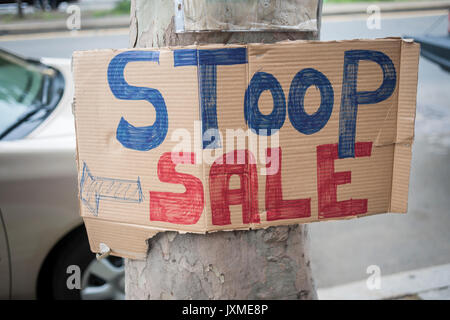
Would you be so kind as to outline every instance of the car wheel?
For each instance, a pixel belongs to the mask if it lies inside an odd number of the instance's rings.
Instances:
[[[88,266],[82,275],[81,288],[81,299],[86,300],[122,300],[125,298],[124,293],[124,262],[122,258],[111,256],[109,256],[100,260],[94,259]]]
[[[54,299],[61,300],[76,300],[80,299],[93,300],[115,300],[124,299],[124,259],[112,256],[97,260],[95,256],[90,250],[85,230],[83,227],[81,232],[77,232],[66,240],[59,249],[57,255],[53,258],[54,263],[50,275],[50,287],[51,295]],[[75,283],[81,284],[77,289]],[[81,279],[73,279],[78,276]],[[70,287],[69,282],[72,284]]]

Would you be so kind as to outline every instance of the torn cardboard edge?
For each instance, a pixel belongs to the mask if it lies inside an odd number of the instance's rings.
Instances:
[[[382,213],[372,213],[367,214],[337,218],[330,218],[319,220],[314,220],[303,223],[294,223],[285,221],[275,225],[258,225],[254,224],[244,227],[217,230],[201,231],[186,231],[174,229],[164,229],[134,224],[128,224],[107,220],[103,220],[90,217],[82,217],[89,236],[89,242],[91,251],[95,253],[102,253],[101,246],[105,243],[110,249],[110,255],[137,260],[145,260],[147,256],[149,248],[149,242],[153,237],[162,232],[175,232],[180,235],[189,234],[200,236],[205,236],[210,233],[221,232],[244,231],[259,230],[274,227],[330,221],[340,221],[366,217]],[[130,236],[119,239],[114,234],[128,234]],[[406,214],[403,212],[389,212],[392,214]]]
[[[391,199],[389,212],[407,212],[408,204],[408,191],[412,153],[412,146],[414,138],[414,130],[416,111],[415,113],[416,103],[416,89],[413,94],[407,90],[413,87],[417,89],[418,73],[418,69],[420,45],[410,41],[402,41],[400,48],[400,65],[398,85],[398,93],[397,124],[396,137],[394,151],[394,158],[392,182]],[[398,181],[407,181],[406,190]],[[411,108],[415,109],[411,113]],[[414,48],[417,50],[409,50]]]
[[[389,38],[381,40],[399,40],[400,60],[397,84],[397,97],[396,134],[393,151],[393,164],[389,212],[406,212],[407,208],[408,190],[411,155],[411,146],[414,136],[415,105],[417,82],[417,68],[419,53],[419,48],[418,44],[398,38]],[[366,214],[317,220],[309,219],[299,222],[288,220],[271,221],[270,225],[265,221],[261,223],[251,223],[243,227],[231,225],[227,228],[208,230],[205,219],[205,230],[177,230],[175,224],[173,229],[133,224],[129,224],[101,218],[87,216],[83,217],[89,236],[90,247],[93,252],[100,252],[100,244],[105,243],[112,249],[110,254],[135,259],[145,259],[148,249],[147,244],[148,240],[160,232],[173,231],[180,233],[193,233],[204,234],[209,232],[259,229],[277,226],[297,224],[320,221],[349,219],[381,213],[382,212]],[[271,47],[283,44],[312,43],[316,44],[331,43],[347,43],[358,42],[363,40],[338,41],[330,41],[326,42],[316,41],[301,40],[297,41],[284,41],[280,43],[271,44],[219,45],[215,44],[198,46],[194,45],[174,48],[189,48],[248,47],[254,45]],[[78,138],[77,140],[77,162],[79,173],[82,168],[79,158]],[[171,50],[175,47],[153,49],[132,49],[149,51],[164,50]],[[122,52],[121,50],[113,50],[107,49],[107,51]],[[75,57],[83,52],[74,52]],[[76,113],[75,98],[74,100],[74,109]],[[119,239],[115,234],[121,234]],[[364,40],[369,42],[378,40]]]

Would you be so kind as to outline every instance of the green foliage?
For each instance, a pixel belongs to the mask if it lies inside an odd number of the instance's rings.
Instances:
[[[24,13],[23,18],[19,18],[17,14],[16,13],[12,14],[2,14],[1,17],[1,22],[5,23],[21,21],[26,20],[46,20],[44,21],[53,20],[64,19],[67,15],[64,13],[57,12],[51,11],[36,11],[36,12],[29,14],[25,14]]]
[[[92,16],[97,17],[102,17],[112,15],[129,15],[130,13],[131,0],[122,0],[118,2],[114,8],[110,10],[106,10],[96,11],[92,13]]]
[[[130,12],[131,1],[129,0],[121,0],[121,1],[117,3],[115,7],[112,11],[117,14],[129,14]]]
[[[410,1],[408,0],[323,0],[324,3],[365,3],[384,2],[395,2],[406,1]],[[417,1],[421,1],[419,0],[414,0]]]

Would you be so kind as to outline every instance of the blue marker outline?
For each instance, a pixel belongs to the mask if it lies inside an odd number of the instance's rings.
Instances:
[[[119,202],[136,203],[140,203],[144,199],[139,175],[137,180],[106,178],[92,175],[86,163],[83,160],[83,165],[82,176],[80,180],[80,198],[89,210],[96,216],[98,216],[99,205],[101,199],[119,201]],[[118,183],[119,185],[114,195],[100,194],[104,182],[113,182],[109,188],[111,191],[114,184]],[[126,194],[132,184],[136,184],[136,192],[131,196],[137,195],[137,197],[126,197]],[[128,184],[128,188],[125,192],[123,197],[117,196],[123,184]],[[89,190],[85,190],[85,185],[86,179],[90,179],[92,181],[89,185]],[[93,208],[90,201],[89,201],[93,195],[95,198],[95,207]]]
[[[331,116],[334,102],[334,93],[332,85],[326,76],[318,70],[311,68],[305,68],[298,72],[294,77],[291,83],[288,101],[288,113],[292,126],[301,133],[308,135],[314,134],[322,129],[327,123]],[[320,90],[321,102],[319,108],[314,114],[310,115],[304,110],[304,97],[308,88],[314,85]]]
[[[116,135],[117,140],[125,147],[131,149],[141,151],[147,151],[157,147],[163,142],[167,134],[168,128],[168,115],[166,105],[163,97],[159,91],[153,88],[132,86],[127,83],[124,77],[124,69],[129,62],[144,61],[159,62],[159,51],[126,51],[115,56],[109,63],[107,74],[109,86],[111,91],[117,99],[128,100],[145,100],[152,104],[155,110],[156,117],[153,125],[140,127],[135,127],[122,117],[121,118],[117,128]]]
[[[339,158],[355,158],[355,153],[356,125],[358,105],[363,104],[376,104],[389,98],[395,90],[397,79],[395,67],[391,59],[383,52],[370,50],[347,50],[344,56],[342,89],[339,125],[339,141],[338,148]],[[357,81],[359,62],[361,60],[367,60],[377,63],[380,67],[383,73],[383,80],[381,86],[374,91],[357,91]]]
[[[256,72],[253,76],[245,92],[244,105],[244,116],[249,128],[256,134],[265,136],[275,134],[284,124],[286,116],[286,101],[284,92],[280,83],[272,74],[264,72]],[[261,113],[258,105],[261,94],[266,90],[270,90],[273,101],[273,111],[268,115]]]
[[[200,111],[202,119],[202,133],[203,149],[215,149],[221,147],[220,135],[218,130],[217,109],[217,66],[243,64],[247,64],[247,47],[239,47],[237,48],[205,49],[178,49],[173,51],[175,67],[188,66],[197,66],[200,102]],[[205,140],[207,131],[211,139]]]

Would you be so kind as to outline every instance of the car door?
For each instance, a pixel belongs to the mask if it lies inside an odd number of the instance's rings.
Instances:
[[[8,243],[6,230],[1,210],[0,211],[0,299],[10,299],[10,261]]]

